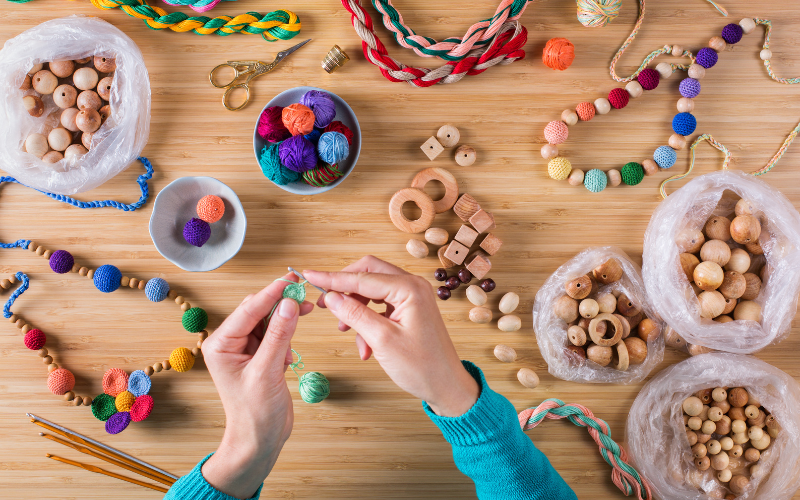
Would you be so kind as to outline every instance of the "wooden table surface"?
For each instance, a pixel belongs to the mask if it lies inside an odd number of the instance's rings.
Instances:
[[[397,230],[386,215],[389,198],[425,166],[447,167],[467,191],[495,214],[504,247],[493,260],[491,276],[499,284],[489,303],[495,308],[503,292],[518,292],[524,329],[512,334],[468,322],[463,288],[440,306],[460,355],[482,366],[491,385],[521,410],[552,396],[586,405],[611,425],[614,439],[623,440],[628,409],[643,384],[594,386],[565,382],[551,377],[535,343],[530,312],[537,289],[560,264],[587,246],[616,244],[641,263],[643,233],[659,199],[658,182],[688,165],[688,150],[680,151],[678,166],[634,187],[610,189],[599,194],[548,179],[540,153],[543,126],[580,101],[596,99],[619,85],[608,77],[608,63],[636,20],[635,2],[624,2],[620,17],[605,29],[584,29],[575,19],[575,2],[550,0],[531,4],[521,19],[528,29],[527,58],[451,85],[420,89],[385,80],[364,58],[348,14],[337,1],[224,2],[211,12],[217,15],[286,8],[301,15],[303,33],[293,41],[269,44],[254,36],[208,36],[152,30],[118,10],[100,11],[86,1],[38,0],[0,6],[0,40],[4,41],[46,20],[72,14],[99,16],[125,31],[142,50],[152,85],[151,137],[143,153],[157,169],[150,186],[152,196],[179,176],[211,175],[236,190],[249,220],[244,246],[236,257],[213,273],[185,273],[160,256],[147,233],[153,201],[131,214],[109,209],[86,211],[63,205],[15,184],[1,189],[2,242],[25,237],[53,249],[64,248],[91,267],[114,263],[128,276],[165,278],[193,304],[207,309],[214,329],[241,299],[282,275],[286,267],[336,270],[370,253],[431,279],[437,258],[413,259],[404,248],[409,236]],[[310,369],[324,372],[331,381],[332,396],[322,404],[308,405],[299,400],[295,375],[287,376],[295,402],[295,429],[265,487],[263,498],[310,499],[474,499],[474,486],[453,465],[450,448],[413,398],[394,386],[375,361],[359,362],[352,333],[338,333],[334,317],[322,310],[301,320],[293,343]],[[45,369],[9,323],[0,325],[0,499],[110,498],[127,499],[160,498],[155,492],[46,460],[46,451],[82,461],[86,457],[39,438],[24,412],[34,412],[181,475],[218,445],[226,421],[217,393],[202,360],[188,373],[165,372],[154,377],[155,408],[150,418],[115,436],[107,435],[87,407],[73,408],[47,390]],[[78,392],[98,394],[103,372],[112,366],[132,370],[165,358],[175,346],[194,344],[196,337],[182,330],[175,305],[148,303],[138,291],[100,295],[86,278],[54,275],[44,260],[28,252],[7,250],[0,260],[0,273],[28,272],[33,284],[15,309],[48,333],[48,347],[76,374]],[[286,194],[263,177],[252,154],[252,132],[261,107],[275,94],[300,84],[318,86],[339,94],[355,109],[363,131],[363,148],[355,172],[337,189],[317,197]],[[733,168],[750,171],[764,165],[800,118],[799,89],[771,81],[758,57],[764,31],[760,28],[726,53],[702,81],[703,93],[697,100],[698,133],[711,133],[734,152]],[[748,16],[774,20],[773,61],[780,76],[800,75],[798,11],[792,2],[723,0],[731,16],[725,20],[705,1],[682,2],[650,1],[642,33],[621,62],[620,73],[628,75],[651,50],[675,42],[697,51],[726,24]],[[561,149],[577,167],[609,169],[646,158],[670,136],[679,79],[674,77],[624,109],[575,128]],[[550,421],[528,433],[581,498],[606,499],[621,497],[587,432],[564,421]],[[272,73],[253,82],[253,102],[239,113],[222,109],[219,92],[207,83],[208,70],[227,59],[268,59],[276,52],[310,36],[314,40]],[[493,14],[496,2],[407,0],[396,2],[408,25],[431,37],[461,35],[470,24]],[[474,146],[480,159],[471,167],[458,167],[448,151],[431,163],[418,146],[448,121],[460,128],[463,143]],[[775,170],[762,178],[800,205],[800,144],[793,146]],[[139,164],[79,198],[135,201]],[[546,39],[567,36],[576,45],[577,57],[568,71],[556,72],[543,66],[540,55]],[[794,335],[757,355],[794,376],[800,376],[796,359],[800,338]],[[320,69],[320,61],[334,43],[343,47],[353,60],[331,76]],[[722,155],[705,145],[698,148],[698,174],[720,169]],[[399,48],[381,26],[379,33],[392,55],[408,63],[435,65]],[[537,370],[542,382],[536,390],[525,389],[516,380],[516,371],[524,366]],[[515,347],[521,359],[506,366],[491,355],[497,342]],[[452,213],[439,216],[435,223],[453,232],[459,222]],[[659,370],[686,357],[669,349]]]

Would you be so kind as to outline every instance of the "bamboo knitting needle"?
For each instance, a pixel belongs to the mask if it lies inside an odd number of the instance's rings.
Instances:
[[[46,457],[93,472],[101,474],[135,484],[161,492],[165,494],[168,490],[159,486],[153,485],[131,478],[107,471],[101,468],[95,466],[74,461],[52,455],[48,453]]]
[[[73,443],[51,435],[43,433],[39,433],[39,435],[63,445],[74,449],[82,453],[89,455],[130,471],[152,480],[171,486],[175,482],[172,480],[167,480],[160,477],[133,467],[113,458],[108,457],[78,444]]]

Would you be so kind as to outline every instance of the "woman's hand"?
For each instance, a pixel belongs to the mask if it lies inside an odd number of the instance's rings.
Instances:
[[[327,307],[340,321],[340,330],[345,331],[352,326],[357,332],[356,341],[362,359],[367,360],[372,353],[391,379],[402,389],[427,402],[438,415],[450,417],[460,416],[468,411],[479,398],[478,384],[462,365],[439,312],[431,285],[424,279],[371,256],[367,256],[338,273],[303,271],[304,276],[310,282],[329,291],[317,304],[321,307]],[[386,312],[381,314],[367,307],[370,301],[386,305]]]
[[[257,490],[272,469],[284,444],[291,434],[293,422],[293,409],[291,397],[284,376],[287,366],[292,363],[291,342],[299,317],[312,311],[314,305],[306,301],[300,306],[291,299],[281,299],[286,282],[276,281],[256,294],[247,297],[238,307],[202,345],[204,359],[219,393],[226,416],[225,434],[217,452],[205,463],[202,470],[204,478],[217,489],[236,498],[250,498]],[[280,300],[266,331],[264,327],[265,319]],[[291,274],[283,278],[296,281],[295,275]]]

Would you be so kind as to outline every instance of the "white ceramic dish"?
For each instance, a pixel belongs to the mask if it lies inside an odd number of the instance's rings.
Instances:
[[[247,221],[241,202],[233,190],[219,180],[209,177],[183,177],[174,181],[164,188],[156,197],[149,225],[149,232],[156,248],[162,256],[183,270],[196,272],[211,271],[221,266],[237,254],[241,248],[245,238]],[[224,201],[225,213],[219,221],[211,224],[211,236],[207,243],[201,247],[196,247],[186,242],[183,236],[184,225],[193,217],[197,217],[196,208],[198,201],[206,195],[217,195]]]

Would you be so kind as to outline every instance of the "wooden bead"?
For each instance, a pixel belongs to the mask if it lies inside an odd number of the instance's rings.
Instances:
[[[741,475],[734,475],[730,480],[728,484],[731,490],[735,495],[739,495],[743,494],[745,489],[749,486],[749,480],[745,476]]]
[[[521,319],[517,316],[512,314],[508,314],[501,317],[498,321],[498,327],[501,331],[508,332],[512,332],[516,331],[520,329],[522,325]]]
[[[701,429],[702,434],[709,434],[709,435],[714,433],[716,429],[716,423],[710,420],[704,420]]]
[[[607,114],[611,110],[611,106],[607,98],[599,98],[594,101],[594,104],[597,114],[602,115]]]
[[[84,276],[86,276],[88,273],[89,269],[85,267],[81,267],[78,272],[79,272],[79,275]]]
[[[153,367],[151,366],[147,366],[144,370],[145,374],[149,376],[153,375],[154,371]]]
[[[592,289],[591,279],[586,274],[570,281],[565,285],[566,293],[572,298],[580,300],[588,296]]]
[[[58,60],[56,61],[51,61],[48,66],[50,71],[57,77],[62,78],[67,78],[72,75],[75,68],[75,63],[71,60]]]
[[[520,298],[516,293],[512,292],[507,292],[501,299],[499,305],[499,309],[502,313],[507,314],[513,313],[517,308],[519,304]]]
[[[454,237],[454,239],[463,245],[468,248],[472,246],[474,242],[477,238],[479,234],[477,231],[466,225],[461,225],[458,231]]]
[[[457,163],[461,166],[470,166],[475,163],[477,157],[475,149],[473,147],[466,145],[462,145],[456,149],[454,157]]]
[[[599,308],[599,312],[604,313],[615,313],[617,306],[617,298],[611,293],[602,293],[604,294],[599,294],[595,300],[597,301]]]
[[[116,67],[116,63],[115,58],[108,57],[97,55],[93,56],[93,63],[97,71],[104,73],[109,73],[115,71]]]
[[[390,218],[395,226],[403,232],[412,233],[418,233],[427,230],[431,225],[436,214],[434,202],[422,189],[406,188],[395,193],[390,200],[389,209]],[[403,205],[409,201],[416,204],[419,208],[421,212],[420,218],[413,221],[409,220],[403,213]]]
[[[28,250],[35,253],[36,249],[38,246],[34,241],[30,241],[28,248]]]
[[[727,451],[731,450],[733,448],[734,444],[731,438],[727,436],[726,436],[719,439],[720,444],[722,450]]]
[[[655,69],[659,72],[661,79],[666,79],[670,77],[673,73],[672,67],[669,63],[663,62],[657,65]]]
[[[49,260],[52,254],[53,253],[49,250],[46,250],[42,256],[43,257],[48,260]]]
[[[760,452],[758,449],[754,448],[748,448],[748,449],[744,451],[744,458],[749,462],[755,462],[759,460],[760,458]]]
[[[612,362],[616,359],[616,365],[615,367],[617,370],[624,371],[628,369],[630,365],[630,359],[626,344],[623,342],[618,342],[615,347],[616,347],[616,353],[612,353]]]
[[[690,447],[697,443],[697,434],[696,432],[691,430],[686,430],[686,435],[687,439],[689,442]]]
[[[745,244],[758,241],[761,231],[761,224],[755,216],[751,215],[739,215],[732,220],[730,227],[731,238],[738,243]]]
[[[489,233],[482,241],[479,246],[483,250],[489,255],[495,255],[499,250],[502,246],[503,243],[501,239],[497,237],[494,233]]]
[[[733,407],[744,407],[747,403],[749,399],[749,395],[746,389],[739,387],[728,390],[728,403]]]
[[[9,322],[13,324],[14,323],[18,320],[18,318],[15,314],[11,314],[13,315],[9,318]]]
[[[72,141],[72,133],[63,128],[59,127],[51,130],[48,136],[48,144],[53,150],[60,151],[65,151]]]
[[[619,320],[622,325],[623,329],[623,333],[621,338],[624,339],[628,338],[631,332],[632,328],[628,318],[620,314],[613,314]],[[605,325],[605,323],[602,324]],[[600,311],[603,312],[605,311]]]
[[[196,344],[196,347],[201,348],[202,348],[203,342],[202,340],[198,340]]]
[[[466,293],[467,298],[474,306],[483,306],[487,300],[487,296],[485,291],[481,289],[478,285],[471,285],[467,288]]]
[[[15,326],[20,329],[26,324],[21,318],[18,318],[16,322],[15,321]]]
[[[715,401],[723,401],[727,399],[727,391],[725,388],[721,387],[716,387],[718,388],[713,389],[711,395],[712,400]]]
[[[43,161],[47,163],[52,164],[56,163],[64,158],[64,156],[61,152],[57,151],[50,151],[42,157]]]
[[[48,365],[54,362],[52,357],[48,355],[43,357],[42,360],[45,365]]]
[[[26,138],[25,145],[25,151],[41,159],[46,154],[49,149],[49,145],[45,136],[37,133],[32,133]]]
[[[77,91],[73,86],[65,84],[63,85],[59,85],[54,91],[52,96],[54,102],[59,108],[64,109],[70,108],[75,106],[77,101]]]
[[[79,144],[73,144],[68,147],[64,153],[65,159],[69,159],[75,157],[79,157],[87,153],[88,151],[83,145]]]
[[[699,259],[694,255],[690,253],[683,253],[679,255],[679,259],[681,267],[688,280],[691,282],[694,280],[694,271],[700,263]]]
[[[511,363],[517,359],[517,355],[514,349],[508,346],[502,344],[498,344],[494,349],[494,354],[496,358],[502,362],[507,363]]]
[[[724,241],[718,240],[708,240],[702,247],[700,251],[700,259],[703,261],[708,261],[717,263],[721,267],[726,265],[730,259],[731,255],[730,247]]]
[[[728,261],[724,266],[725,270],[730,271],[734,271],[744,275],[750,269],[751,261],[750,256],[746,250],[740,248],[736,248],[731,251],[731,256]]]
[[[0,287],[1,287],[5,290],[6,290],[10,289],[12,285],[10,281],[7,279],[4,279],[0,280]]]
[[[543,146],[540,151],[541,155],[544,159],[549,160],[558,156],[559,151],[557,145],[547,143]]]
[[[580,359],[586,359],[586,353],[583,347],[571,345],[566,346],[566,351],[568,356],[576,356]]]
[[[632,80],[626,84],[626,89],[630,97],[634,99],[642,95],[643,89],[641,85],[636,80]]]
[[[693,273],[694,283],[701,289],[707,291],[712,291],[717,289],[721,284],[724,278],[724,273],[721,267],[716,262],[702,262],[696,266]]]
[[[553,311],[555,315],[567,323],[571,323],[577,319],[579,315],[578,306],[578,302],[574,299],[566,295],[564,295],[555,302],[553,306]]]
[[[686,139],[684,136],[674,133],[669,137],[668,143],[671,148],[675,150],[680,150],[684,148],[686,144]]]
[[[192,355],[196,358],[198,358],[201,354],[201,350],[199,347],[195,347],[191,349]]]
[[[164,370],[169,370],[171,369],[171,365],[168,359],[166,360],[165,360],[161,363],[163,367]]]
[[[98,72],[91,68],[85,67],[77,69],[73,75],[73,82],[76,87],[81,90],[89,90],[93,89],[97,86],[99,79]]]
[[[585,174],[583,170],[579,169],[573,169],[570,173],[567,179],[568,183],[573,186],[583,185]]]
[[[460,219],[465,222],[468,222],[471,217],[476,213],[481,210],[480,204],[471,196],[465,193],[458,200],[453,207],[453,210]]]
[[[21,329],[21,333],[24,334],[31,330],[32,327],[28,324],[25,324]]]
[[[80,406],[83,402],[83,398],[79,396],[76,396],[72,401],[73,405],[76,406]]]
[[[582,300],[579,304],[579,313],[583,318],[587,318],[591,319],[597,316],[599,312],[599,306],[597,302],[593,299],[586,298]]]
[[[731,222],[728,218],[721,216],[712,216],[707,221],[704,228],[704,232],[709,239],[714,239],[721,240],[724,242],[731,239]]]
[[[478,233],[484,233],[496,229],[496,225],[492,214],[481,209],[470,217],[469,222]]]
[[[709,409],[708,414],[708,419],[713,422],[717,422],[722,419],[723,414],[722,410],[717,407],[713,407]],[[711,432],[716,432],[716,426],[715,424],[715,429]]]
[[[684,112],[691,113],[694,109],[695,105],[693,99],[684,97],[681,97],[677,102],[677,108],[679,112],[684,113]]]
[[[32,76],[32,85],[35,91],[43,95],[48,95],[54,92],[58,85],[58,79],[53,73],[47,70],[41,70]]]
[[[619,186],[622,180],[621,175],[619,171],[615,169],[611,169],[607,171],[608,180],[609,184],[613,187]]]
[[[765,61],[769,61],[772,57],[772,53],[770,49],[762,49],[760,52],[760,58]]]
[[[463,263],[467,256],[469,249],[457,241],[453,240],[446,248],[445,246],[444,256],[455,265],[459,265]]]
[[[710,467],[710,461],[709,457],[705,456],[702,457],[694,459],[694,463],[698,470],[703,471],[708,470]]]
[[[696,416],[700,414],[703,409],[703,403],[698,397],[694,396],[690,396],[683,401],[682,406],[683,410],[687,415],[692,416]]]
[[[646,342],[653,342],[659,337],[660,333],[660,329],[658,324],[649,318],[645,318],[639,323],[638,328],[638,337],[642,340]]]
[[[631,337],[629,338],[623,339],[624,345],[626,346],[630,362],[630,364],[635,365],[643,363],[646,359],[648,354],[647,343],[639,337]]]
[[[716,455],[722,451],[720,442],[712,439],[707,443],[708,453],[711,455]]]
[[[91,406],[93,399],[93,398],[86,396],[84,396],[83,399],[83,405],[86,406]]]
[[[601,366],[607,366],[610,364],[613,353],[613,351],[611,347],[595,345],[591,345],[586,349],[587,357],[589,360],[593,361]]]
[[[617,301],[617,308],[622,315],[630,317],[637,315],[641,312],[641,308],[638,306],[624,294],[620,294]],[[631,324],[632,328],[635,325]],[[638,321],[636,323],[638,326]]]
[[[445,189],[445,193],[442,198],[433,202],[434,210],[436,214],[446,212],[452,208],[458,199],[458,184],[454,175],[444,168],[426,168],[416,174],[411,183],[411,187],[422,191],[427,184],[432,181],[437,181],[441,182]]]
[[[747,283],[745,278],[742,274],[735,271],[725,271],[723,281],[718,290],[726,299],[738,299],[743,295],[746,289]],[[724,310],[722,314],[727,314]]]
[[[439,143],[444,147],[453,147],[459,142],[460,138],[460,133],[458,129],[451,124],[447,124],[440,127],[437,132],[437,138]]]
[[[479,324],[485,324],[491,322],[492,318],[492,310],[484,307],[475,307],[470,310],[469,315],[469,319],[473,322]]]
[[[705,318],[712,319],[722,314],[725,306],[725,299],[720,292],[713,290],[711,291],[703,291],[698,297],[700,304],[700,317]]]
[[[178,294],[174,289],[172,289],[168,292],[167,297],[172,300],[173,300],[177,298]]]
[[[37,351],[37,355],[40,357],[44,358],[44,357],[48,356],[48,349],[46,348],[42,348]]]
[[[758,441],[762,439],[765,434],[764,430],[761,427],[753,426],[747,429],[747,433],[748,437],[752,443],[752,441]]]
[[[727,415],[723,415],[720,420],[716,422],[716,428],[715,433],[719,435],[726,435],[730,433],[731,429],[731,425],[732,421]],[[731,446],[733,443],[731,440]]]
[[[180,305],[184,303],[185,301],[184,297],[179,295],[175,299],[175,303],[178,305]]]
[[[49,373],[59,368],[59,365],[56,363],[51,363],[47,368]]]
[[[72,401],[75,397],[75,395],[73,391],[67,391],[69,392],[65,393],[63,397],[65,401]]]
[[[156,373],[163,371],[163,367],[162,363],[158,362],[151,366]]]
[[[694,458],[701,458],[707,456],[708,451],[706,445],[702,443],[696,443],[692,448],[692,453]]]
[[[677,44],[672,46],[671,55],[675,57],[679,57],[683,55],[684,50],[682,46]]]
[[[723,38],[719,36],[713,36],[709,41],[708,46],[714,50],[719,53],[725,50],[727,46],[727,44]]]
[[[528,368],[521,368],[517,373],[517,377],[520,383],[524,386],[532,389],[536,388],[539,384],[539,378],[537,374],[532,370]]]
[[[37,247],[36,252],[35,252],[37,256],[43,256],[46,250],[48,249],[44,248],[46,247],[41,246]]]
[[[763,255],[764,251],[759,241],[747,243],[745,245],[746,250],[751,254],[756,255]]]
[[[438,228],[430,228],[425,231],[425,240],[429,243],[439,246],[445,245],[449,240],[449,234],[446,229]]]
[[[83,90],[77,97],[76,102],[76,106],[80,111],[87,108],[92,109],[97,111],[102,106],[103,102],[97,92],[90,90]],[[99,112],[98,117],[99,119]]]
[[[481,251],[477,251],[472,256],[470,260],[466,264],[466,268],[476,279],[483,279],[488,274],[491,269],[491,263],[486,254]]]
[[[19,89],[23,91],[31,90],[32,86],[32,81],[31,76],[26,74],[24,78],[23,82]]]
[[[718,454],[714,455],[711,459],[711,467],[715,470],[719,471],[727,469],[730,462],[728,454],[721,450]]]
[[[443,268],[448,269],[452,268],[456,266],[456,264],[445,256],[445,252],[448,250],[449,246],[441,246],[437,252],[437,255]]]
[[[200,331],[198,334],[199,339],[204,341],[204,340],[208,338],[208,332],[205,330]]]
[[[702,426],[702,419],[697,416],[693,416],[689,418],[686,425],[692,430],[699,431]],[[700,442],[700,433],[698,433],[698,442]]]
[[[587,338],[586,333],[583,328],[577,325],[573,325],[568,328],[567,335],[568,339],[571,344],[577,346],[583,346],[587,343]]]
[[[93,280],[94,275],[94,271],[93,269],[89,269],[86,276],[88,279]]]
[[[705,75],[705,68],[697,63],[693,63],[695,64],[691,64],[688,70],[688,77],[698,80],[702,79]]]
[[[659,168],[657,163],[649,158],[642,161],[642,165],[644,169],[645,175],[649,176],[654,174],[658,172]]]
[[[422,241],[415,239],[410,239],[406,245],[406,249],[410,255],[416,258],[424,258],[428,256],[429,252],[428,246]]]
[[[183,302],[185,303],[181,305],[181,310],[184,312],[188,310],[192,307],[190,303],[186,302]]]
[[[743,300],[739,302],[734,311],[733,316],[735,320],[746,320],[760,322],[761,320],[761,305],[753,301]]]
[[[621,323],[618,318],[611,314],[605,313],[597,315],[589,324],[588,331],[590,337],[595,344],[600,347],[608,347],[616,345],[622,339],[623,328]],[[597,325],[605,321],[609,322],[614,329],[613,334],[610,338],[598,331]]]
[[[84,107],[82,110],[81,108],[75,118],[76,127],[83,132],[94,132],[101,126],[101,120],[98,112],[92,108]]]
[[[595,280],[596,280],[603,284],[609,284],[617,281],[622,277],[623,271],[621,266],[617,259],[612,258],[593,269],[592,273]]]
[[[63,127],[72,132],[76,132],[79,131],[75,119],[79,111],[77,108],[67,108],[62,111],[60,118],[60,122]]]
[[[98,82],[97,89],[97,93],[99,97],[106,101],[110,101],[110,95],[113,84],[113,77],[109,76],[102,79]],[[98,105],[97,110],[102,106]]]
[[[578,115],[574,110],[570,109],[565,109],[561,115],[561,120],[569,126],[572,126],[578,123]]]

